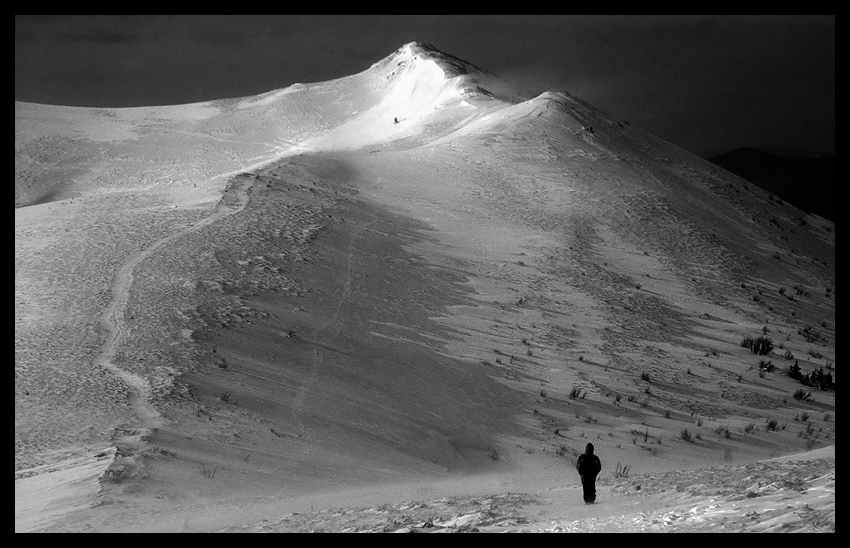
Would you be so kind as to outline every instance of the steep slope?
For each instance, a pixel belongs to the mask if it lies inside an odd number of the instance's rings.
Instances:
[[[42,202],[16,209],[16,478],[71,473],[84,461],[86,482],[101,468],[99,505],[60,519],[19,519],[30,530],[210,530],[314,504],[329,506],[546,486],[571,471],[572,459],[592,439],[610,475],[620,461],[643,473],[759,459],[834,442],[834,391],[818,392],[808,401],[790,398],[801,385],[784,374],[790,352],[805,369],[835,366],[834,225],[771,199],[766,192],[673,145],[620,122],[563,92],[523,100],[493,75],[424,44],[411,43],[359,74],[323,83],[294,86],[255,97],[163,108],[92,110],[16,104],[16,181],[22,203]],[[771,335],[778,349],[758,357],[739,345],[745,336]],[[816,415],[821,430],[813,430],[801,414]],[[761,359],[774,361],[777,371],[760,371]]]

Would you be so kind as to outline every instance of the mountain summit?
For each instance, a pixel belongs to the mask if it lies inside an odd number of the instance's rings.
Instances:
[[[392,55],[372,66],[389,63],[398,62],[402,63],[406,60],[414,60],[418,58],[435,62],[444,72],[447,78],[452,78],[458,76],[480,74],[493,76],[490,73],[466,61],[445,53],[428,43],[417,41],[413,41],[403,46]]]
[[[15,103],[15,425],[16,531],[214,531],[339,507],[412,508],[421,499],[451,501],[510,492],[545,503],[550,523],[599,517],[581,501],[574,460],[591,440],[603,464],[598,500],[614,518],[646,503],[641,478],[654,477],[653,505],[676,505],[693,484],[669,483],[695,469],[726,465],[743,493],[722,492],[733,501],[765,495],[759,473],[777,473],[774,463],[752,468],[753,461],[820,448],[835,444],[835,226],[668,142],[614,118],[564,91],[519,98],[497,76],[414,41],[357,74],[324,82],[298,84],[256,96],[164,107],[93,109]],[[834,482],[827,473],[817,485],[827,521]]]
[[[496,76],[460,59],[443,53],[432,46],[418,42],[411,42],[360,74],[335,81],[329,85],[340,88],[366,86],[372,93],[352,93],[351,114],[335,128],[301,144],[308,149],[351,149],[405,139],[420,138],[432,139],[439,135],[444,135],[486,114],[522,100],[509,84]]]
[[[410,42],[386,58],[374,64],[368,69],[386,75],[387,80],[403,78],[414,81],[413,87],[422,86],[428,87],[430,79],[434,79],[448,84],[458,95],[467,96],[483,95],[500,98],[514,103],[523,99],[512,89],[510,84],[504,81],[497,76],[466,61],[442,52],[433,46],[422,42]]]

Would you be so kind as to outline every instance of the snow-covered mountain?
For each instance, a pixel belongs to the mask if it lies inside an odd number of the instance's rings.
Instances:
[[[308,508],[378,504],[515,490],[549,494],[575,482],[572,459],[592,440],[611,483],[622,462],[638,475],[746,462],[832,445],[835,440],[835,390],[800,383],[786,374],[791,363],[835,377],[835,223],[807,213],[673,144],[643,132],[560,90],[523,98],[497,76],[425,44],[412,42],[358,74],[326,82],[298,84],[256,96],[165,107],[91,109],[17,103],[16,108],[15,312],[16,368],[16,530],[216,530]],[[769,337],[774,348],[759,356],[741,344],[757,337]]]

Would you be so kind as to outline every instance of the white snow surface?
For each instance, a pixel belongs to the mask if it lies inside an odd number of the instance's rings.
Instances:
[[[116,531],[455,530],[477,526],[493,531],[834,530],[834,392],[818,392],[809,404],[787,398],[800,385],[779,373],[764,378],[743,366],[754,359],[739,344],[742,335],[768,330],[809,368],[834,364],[834,295],[821,289],[834,285],[834,224],[802,213],[679,148],[605,115],[562,90],[525,98],[499,77],[420,42],[410,42],[360,73],[325,82],[301,83],[255,96],[181,105],[115,109],[75,108],[16,102],[16,531]],[[604,505],[580,505],[569,453],[592,438],[605,456]],[[428,307],[427,298],[393,296],[423,264],[422,296],[446,273],[472,297],[440,304],[425,334],[404,322]],[[366,302],[381,303],[352,350],[343,342]],[[409,348],[424,352],[439,345],[422,363],[395,362],[382,372],[381,354]],[[797,332],[803,321],[824,327],[819,359]],[[300,294],[291,266],[317,265],[317,286]],[[385,256],[401,223],[388,211],[419,227],[398,244],[402,257]],[[191,368],[198,386],[159,413]],[[788,429],[749,431],[755,417],[784,421]],[[723,481],[741,481],[750,497],[711,480],[720,461]],[[196,315],[202,304],[220,314],[201,328]],[[636,465],[631,478],[613,478],[617,461]],[[382,399],[385,380],[410,401]],[[808,445],[817,451],[757,466],[769,457],[798,453]],[[770,298],[805,283],[812,294]],[[373,356],[375,364],[348,378],[363,356]],[[810,511],[820,520],[813,529],[794,516]],[[382,291],[358,293],[371,279],[386,284]],[[650,498],[637,496],[634,485],[658,486]],[[702,436],[691,444],[679,436],[685,426]],[[231,278],[215,268],[233,255]],[[250,299],[266,290],[268,310]],[[640,373],[663,379],[648,389]],[[794,485],[778,480],[786,463]],[[280,366],[291,351],[293,370]],[[283,241],[292,250],[262,246]],[[445,358],[455,365],[432,371]]]

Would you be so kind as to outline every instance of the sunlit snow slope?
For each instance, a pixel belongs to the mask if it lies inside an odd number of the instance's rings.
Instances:
[[[511,489],[549,489],[591,440],[602,456],[609,479],[617,463],[628,463],[636,474],[766,458],[835,443],[834,391],[809,386],[810,399],[791,396],[804,385],[785,374],[789,365],[835,372],[835,223],[810,215],[665,140],[649,135],[562,91],[522,98],[497,76],[416,41],[357,74],[325,82],[299,84],[257,96],[164,107],[87,109],[16,103],[15,318],[16,492],[47,493],[46,484],[64,485],[50,506],[28,499],[15,519],[29,530],[172,530],[234,526],[304,504],[355,505],[368,491],[370,504]],[[775,349],[759,357],[740,345],[744,337],[771,336]]]
[[[352,149],[409,137],[425,137],[446,131],[480,114],[481,107],[492,108],[496,97],[514,99],[505,84],[494,76],[421,44],[411,43],[361,73],[329,82],[295,85],[259,96],[164,107],[114,108],[78,108],[15,102],[16,206],[111,189],[132,188],[155,192],[211,179],[258,165],[294,151]]]

